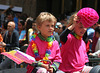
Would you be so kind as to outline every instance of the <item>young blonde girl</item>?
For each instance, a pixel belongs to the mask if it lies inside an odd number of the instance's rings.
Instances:
[[[56,18],[50,13],[46,12],[41,12],[37,18],[36,17],[36,21],[37,27],[40,33],[36,34],[36,33],[33,35],[31,36],[33,37],[27,49],[26,53],[32,56],[36,59],[36,61],[44,60],[48,60],[51,61],[50,68],[49,65],[48,67],[49,63],[45,61],[40,62],[36,62],[35,64],[35,61],[32,65],[28,65],[27,68],[27,73],[47,73],[47,72],[51,73],[55,73],[57,70],[59,66],[59,65],[62,61],[60,54],[60,51],[58,43],[54,38],[53,34],[54,28],[56,22]]]
[[[60,39],[62,43],[61,52],[62,59],[62,63],[60,65],[59,69],[67,73],[89,73],[92,68],[92,67],[87,66],[84,64],[88,62],[88,59],[86,51],[86,45],[82,38],[82,37],[86,31],[88,27],[92,26],[93,25],[98,21],[99,17],[97,13],[94,9],[90,8],[84,8],[80,10],[79,11],[74,17],[72,25],[71,25],[65,30],[64,30],[60,36]]]

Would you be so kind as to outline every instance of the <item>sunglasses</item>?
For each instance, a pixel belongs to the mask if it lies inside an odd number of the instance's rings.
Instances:
[[[60,29],[63,27],[58,27]]]

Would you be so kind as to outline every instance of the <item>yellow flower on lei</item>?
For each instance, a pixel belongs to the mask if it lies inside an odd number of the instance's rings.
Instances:
[[[49,42],[48,44],[48,48],[50,48],[51,47],[53,42]]]
[[[43,60],[49,60],[48,57],[43,57]],[[42,61],[45,63],[47,63],[47,61]]]
[[[36,45],[34,42],[32,45],[32,47],[33,49]]]

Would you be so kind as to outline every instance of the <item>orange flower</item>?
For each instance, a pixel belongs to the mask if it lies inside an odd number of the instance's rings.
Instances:
[[[36,45],[34,42],[32,45],[32,47],[33,49]]]
[[[48,44],[48,48],[50,48],[51,47],[53,42],[49,42]]]

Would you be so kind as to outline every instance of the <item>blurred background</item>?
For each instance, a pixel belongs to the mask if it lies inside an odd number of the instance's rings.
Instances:
[[[11,5],[15,8],[12,9],[16,12],[21,13],[21,12],[25,13],[29,16],[32,16],[34,19],[40,12],[45,11],[47,11],[51,13],[57,17],[59,17],[60,14],[64,14],[64,13],[68,16],[69,14],[69,17],[71,13],[77,11],[82,8],[85,7],[90,7],[94,8],[100,15],[100,0],[0,0],[0,12],[1,12],[6,9]]]

